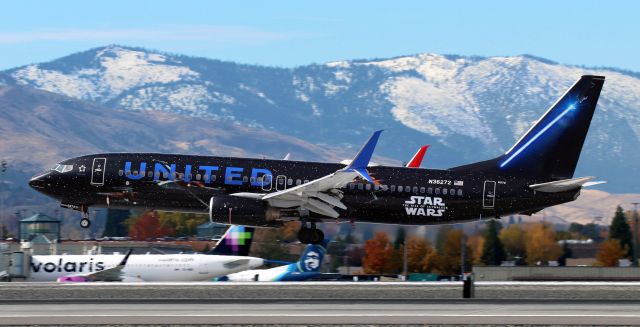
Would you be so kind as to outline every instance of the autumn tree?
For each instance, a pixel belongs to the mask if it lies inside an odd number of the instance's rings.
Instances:
[[[438,254],[435,264],[435,268],[440,274],[447,275],[456,275],[460,273],[461,269],[462,238],[464,237],[464,232],[459,229],[449,229],[445,236],[442,246],[442,252]],[[465,259],[465,266],[470,266],[470,257],[468,254]],[[467,254],[471,252],[467,245],[465,244]]]
[[[471,253],[469,253],[471,262],[474,265],[481,265],[482,263],[481,259],[483,251],[485,238],[481,234],[477,233],[467,237],[467,246],[471,249]]]
[[[208,217],[206,215],[190,213],[172,212],[158,212],[156,214],[161,224],[162,225],[168,227],[174,231],[174,236],[194,236],[197,232],[197,227],[206,222]]]
[[[563,253],[561,246],[557,243],[554,232],[549,224],[543,223],[535,223],[527,226],[526,235],[526,245],[527,263],[530,265],[534,265],[538,263],[546,263],[558,259]]]
[[[496,266],[500,265],[502,261],[506,259],[505,251],[502,243],[498,236],[499,231],[501,228],[501,224],[495,220],[490,220],[487,224],[487,229],[486,229],[482,255],[481,260],[484,265],[491,265]]]
[[[272,260],[291,261],[298,259],[295,256],[290,254],[286,245],[281,242],[284,231],[283,229],[267,228],[260,228],[255,230],[251,250],[254,256]]]
[[[406,242],[407,248],[407,267],[408,273],[415,273],[430,272],[433,268],[432,264],[428,260],[431,255],[436,252],[427,239],[415,235],[409,237]]]
[[[363,271],[367,274],[384,274],[387,267],[387,263],[393,253],[393,249],[388,236],[385,232],[382,231],[375,233],[374,237],[366,241],[364,245],[365,255],[362,261]]]
[[[144,240],[168,236],[173,236],[174,234],[173,230],[169,227],[162,225],[155,211],[147,211],[138,217],[130,218],[126,221],[129,223],[129,236],[135,240]]]
[[[617,266],[618,260],[624,258],[629,250],[625,247],[627,246],[623,247],[618,239],[610,239],[601,243],[596,256],[596,258],[599,264],[599,265],[609,267]]]
[[[508,258],[512,259],[517,258],[521,258],[525,261],[526,255],[525,231],[521,225],[515,224],[507,227],[501,230],[499,237],[503,245]]]
[[[632,236],[631,229],[628,223],[623,210],[621,206],[617,206],[616,211],[609,228],[609,238],[618,240],[622,249],[627,249],[628,252],[624,256],[633,256],[633,249]]]

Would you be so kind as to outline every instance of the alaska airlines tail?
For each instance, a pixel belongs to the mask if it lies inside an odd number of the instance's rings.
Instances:
[[[558,100],[547,111],[505,154],[494,159],[453,168],[451,170],[475,170],[532,177],[538,180],[559,180],[572,178],[579,158],[580,154],[605,78],[602,76],[584,75]]]
[[[248,256],[252,242],[255,229],[250,227],[236,225],[232,225],[227,230],[214,249],[207,253],[209,254],[220,255],[227,255]]]

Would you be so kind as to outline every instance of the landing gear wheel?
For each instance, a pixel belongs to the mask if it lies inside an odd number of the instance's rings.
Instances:
[[[312,239],[311,243],[314,244],[321,244],[324,239],[324,234],[322,230],[318,229],[313,229],[309,230],[312,232]]]
[[[82,218],[80,222],[80,226],[85,229],[90,227],[91,223],[91,221],[87,218]]]
[[[301,243],[306,244],[321,244],[324,239],[324,234],[322,230],[316,228],[314,223],[311,227],[307,227],[304,222],[298,233],[298,238]]]
[[[308,228],[303,226],[304,227],[301,227],[298,233],[298,239],[301,243],[306,244],[310,244],[311,242],[311,229]]]

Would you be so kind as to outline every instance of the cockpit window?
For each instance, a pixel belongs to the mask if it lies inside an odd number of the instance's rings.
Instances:
[[[73,170],[73,165],[68,165],[56,164],[55,166],[50,169],[61,173],[65,173]]]

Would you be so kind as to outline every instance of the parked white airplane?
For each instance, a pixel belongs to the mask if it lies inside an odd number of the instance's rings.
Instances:
[[[278,281],[302,281],[316,277],[321,274],[320,270],[329,240],[325,240],[320,244],[308,244],[300,258],[297,262],[286,265],[275,267],[270,269],[252,270],[247,270],[215,279],[218,281],[239,281],[243,282],[254,281],[267,281],[271,282]]]
[[[264,264],[264,260],[260,258],[244,256],[248,252],[253,234],[253,230],[240,226],[231,226],[211,254],[135,255],[128,254],[124,255],[46,255],[32,256],[28,281],[48,281],[71,282],[102,281],[202,281],[258,267]],[[234,252],[240,255],[226,255]]]

